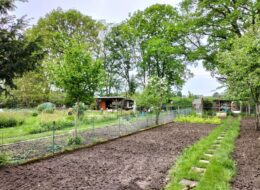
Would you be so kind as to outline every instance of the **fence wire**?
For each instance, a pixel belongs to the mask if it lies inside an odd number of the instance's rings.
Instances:
[[[94,118],[92,118],[90,128],[78,131],[78,135],[83,139],[83,145],[92,145],[98,142],[105,141],[122,136],[134,133],[144,129],[152,127],[156,125],[156,118],[154,114],[145,114],[121,116],[119,115],[116,119],[112,118],[114,123],[109,125],[101,125],[96,122]],[[63,151],[67,149],[77,148],[67,144],[70,138],[74,137],[74,129],[73,127],[69,133],[60,134],[56,134],[55,127],[51,136],[35,139],[31,140],[8,144],[3,144],[4,134],[0,134],[1,136],[1,146],[0,151],[8,153],[11,157],[11,163],[19,163],[36,158],[40,158],[45,156]],[[158,124],[162,124],[171,122],[179,115],[187,115],[192,112],[192,108],[184,108],[186,109],[170,110],[161,112],[159,117]]]

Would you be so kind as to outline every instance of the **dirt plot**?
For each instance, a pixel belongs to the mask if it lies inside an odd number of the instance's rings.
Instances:
[[[122,190],[126,189],[130,190],[149,189],[161,189],[165,184],[168,171],[175,161],[177,157],[185,147],[193,143],[203,136],[207,135],[214,127],[210,125],[182,124],[171,123],[166,125],[126,137],[92,147],[76,151],[73,153],[61,155],[53,158],[36,163],[26,165],[0,169],[0,189],[4,190],[31,189],[47,190],[58,189],[62,189],[109,190]]]
[[[234,155],[234,159],[236,160],[237,166],[237,175],[234,180],[232,185],[232,189],[235,190],[260,190],[260,132],[255,131],[254,126],[254,120],[252,119],[243,119],[241,123],[241,130],[240,135],[236,142],[236,147]]]

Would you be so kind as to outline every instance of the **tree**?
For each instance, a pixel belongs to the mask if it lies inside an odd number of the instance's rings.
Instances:
[[[0,93],[7,90],[8,87],[12,88],[16,87],[13,81],[14,77],[22,76],[26,72],[34,69],[37,64],[39,60],[41,60],[43,54],[40,52],[38,52],[40,39],[36,38],[33,40],[29,40],[25,36],[23,32],[26,26],[26,21],[24,17],[17,19],[13,16],[8,15],[8,11],[15,9],[14,0],[6,0],[4,1],[0,1],[0,44],[1,42],[0,51]]]
[[[259,130],[260,128],[260,82],[260,46],[260,26],[255,26],[241,37],[242,38],[237,37],[232,43],[232,47],[230,51],[226,51],[218,54],[218,60],[221,64],[219,68],[221,74],[226,77],[226,84],[230,93],[237,95],[235,96],[242,99],[246,99],[250,98],[255,103],[256,107],[256,129]]]
[[[62,40],[62,42],[67,42],[61,46],[65,47],[63,55],[56,59],[50,60],[49,67],[52,79],[54,83],[57,87],[62,89],[76,102],[77,106],[77,111],[75,123],[75,134],[77,137],[77,125],[79,117],[80,100],[88,103],[92,102],[94,95],[98,88],[101,80],[102,68],[101,61],[93,59],[91,54],[87,50],[87,45],[83,42],[81,42],[75,35],[75,37]]]
[[[156,76],[152,77],[151,77],[148,83],[143,92],[139,95],[135,97],[136,103],[138,107],[143,107],[150,108],[155,112],[156,116],[156,124],[158,124],[159,120],[159,116],[163,105],[166,103],[167,103],[169,91],[168,84],[167,80],[164,78],[160,78]]]
[[[92,53],[93,55],[98,56],[96,55],[99,50],[100,41],[98,37],[99,33],[104,28],[103,24],[94,20],[90,17],[83,14],[76,10],[72,10],[64,11],[60,8],[57,9],[53,10],[44,17],[39,20],[36,25],[32,27],[32,29],[28,31],[28,36],[33,39],[40,36],[43,40],[42,47],[43,50],[48,52],[49,56],[51,54],[56,55],[63,54],[64,50],[63,49],[63,43],[58,42],[61,40],[67,40],[62,36],[66,35],[69,39],[76,35],[81,38],[81,40],[88,44],[88,51]]]
[[[117,76],[123,79],[126,83],[128,95],[129,93],[130,95],[134,93],[135,88],[132,88],[133,82],[133,78],[131,78],[131,73],[133,70],[135,65],[134,54],[135,39],[128,24],[123,22],[124,23],[122,23],[111,28],[111,30],[108,34],[105,39],[104,45],[107,51],[107,56],[106,71],[108,72],[108,76],[111,82],[116,80]],[[114,77],[112,76],[110,75],[114,75]]]
[[[169,86],[181,86],[186,78],[189,74],[185,63],[183,59],[184,58],[185,50],[182,44],[182,40],[179,36],[178,32],[179,24],[177,23],[181,22],[181,18],[178,13],[176,9],[169,5],[164,5],[156,4],[147,8],[143,11],[138,11],[131,16],[128,21],[129,24],[133,29],[136,41],[135,44],[138,57],[137,67],[138,73],[142,81],[141,83],[145,85],[146,83],[146,78],[150,78],[151,76],[164,77],[167,79]]]
[[[15,98],[16,98],[20,105],[23,106],[29,107],[36,106],[41,103],[49,100],[50,87],[48,81],[46,80],[46,76],[43,75],[42,72],[32,71],[27,73],[22,77],[14,79],[14,84],[18,87],[15,89],[10,91],[10,94]]]
[[[181,5],[182,9],[183,24],[187,27],[183,31],[183,36],[185,36],[185,41],[184,45],[187,50],[187,58],[192,61],[199,60],[203,60],[204,66],[213,72],[218,73],[218,67],[219,63],[217,57],[218,51],[225,51],[230,49],[232,45],[233,39],[242,37],[249,28],[259,22],[260,8],[260,2],[252,0],[223,0],[219,1],[205,0],[183,0]]]

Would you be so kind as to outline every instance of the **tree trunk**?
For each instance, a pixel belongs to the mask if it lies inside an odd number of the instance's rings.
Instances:
[[[79,99],[77,99],[77,109],[75,121],[75,137],[79,136],[78,135],[77,131],[78,127],[79,113],[80,106]]]
[[[156,113],[156,117],[155,124],[158,125],[159,123],[159,119],[160,111],[157,111]]]
[[[259,103],[256,103],[256,113],[255,124],[255,128],[258,132],[260,129],[260,112],[259,107],[260,107]]]

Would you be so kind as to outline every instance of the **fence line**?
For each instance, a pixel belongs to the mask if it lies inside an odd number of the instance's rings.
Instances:
[[[64,150],[72,147],[68,145],[68,139],[74,137],[74,131],[72,130],[68,133],[60,134],[56,134],[55,128],[53,127],[52,135],[51,136],[28,140],[22,141],[15,143],[3,144],[4,135],[2,133],[1,147],[1,151],[10,154],[12,163],[19,163],[28,160],[45,156],[49,154],[53,154]],[[100,141],[104,141],[126,135],[148,128],[155,126],[155,114],[144,114],[136,116],[118,116],[114,123],[109,125],[95,126],[95,121],[93,118],[89,129],[83,130],[78,131],[79,136],[84,140],[83,145],[91,145],[96,143]],[[185,108],[187,109],[169,110],[161,113],[159,119],[159,124],[170,123],[177,115],[186,115],[191,113],[192,109],[190,108]]]

